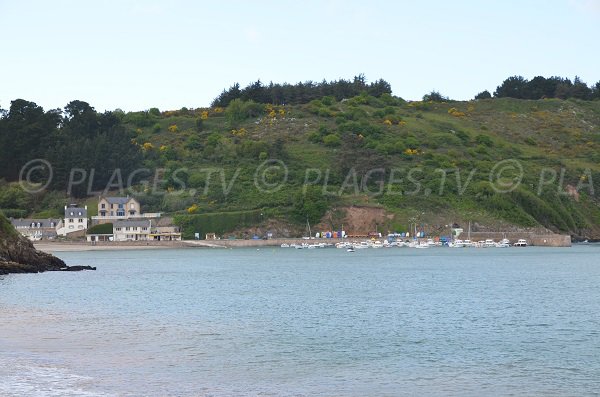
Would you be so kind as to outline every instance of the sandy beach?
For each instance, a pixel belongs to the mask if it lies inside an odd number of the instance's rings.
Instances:
[[[164,249],[183,248],[189,246],[180,241],[181,242],[152,242],[140,244],[131,242],[132,243],[120,243],[92,244],[88,242],[46,242],[34,243],[35,248],[42,251],[50,253],[59,252],[91,251],[110,250],[147,250]]]
[[[89,242],[81,241],[72,241],[68,242],[62,241],[49,241],[35,242],[34,245],[39,250],[50,253],[61,252],[88,251],[113,250],[145,250],[168,249],[195,248],[217,248],[221,249],[234,248],[244,248],[279,247],[282,243],[291,244],[299,244],[316,241],[321,242],[335,243],[342,240],[337,239],[317,240],[308,240],[300,238],[290,238],[288,239],[254,240],[255,239],[243,240],[230,240],[226,239],[220,240],[194,240],[172,241],[148,241],[126,242],[98,242],[93,244]]]

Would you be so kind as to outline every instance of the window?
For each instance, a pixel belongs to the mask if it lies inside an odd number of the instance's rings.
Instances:
[[[78,223],[83,223],[83,219],[79,218],[81,219],[78,219]]]
[[[121,210],[117,211],[117,216],[125,217],[123,216],[125,216],[125,212]]]
[[[124,207],[124,205],[122,204],[118,204],[118,208],[121,209],[125,208]]]
[[[72,210],[70,213],[70,216],[74,216],[74,212]]]
[[[82,211],[78,212],[78,216],[82,216],[82,212],[80,212]]]
[[[101,206],[102,209],[105,209],[105,203],[102,203]]]
[[[69,225],[69,229],[74,229],[74,226],[73,225]]]
[[[32,222],[31,225],[32,228],[36,227],[35,226],[35,222]]]
[[[135,205],[133,204],[134,203],[130,204],[130,209],[134,210],[135,209]]]
[[[120,227],[115,228],[116,231],[120,231],[123,229]]]
[[[143,227],[142,230],[146,231],[149,229],[147,227]]]
[[[69,218],[69,223],[73,223],[74,221],[74,219],[73,218]]]

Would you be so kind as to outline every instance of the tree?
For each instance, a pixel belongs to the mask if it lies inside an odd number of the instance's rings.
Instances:
[[[583,83],[577,75],[574,80],[572,88],[570,93],[570,97],[585,100],[591,99],[592,91],[584,82]]]
[[[479,100],[484,99],[488,99],[492,98],[492,96],[488,90],[485,90],[476,95],[474,99]]]
[[[494,97],[507,97],[518,98],[523,99],[527,83],[527,81],[524,77],[520,76],[513,76],[508,78],[498,87],[494,93]]]
[[[323,194],[322,189],[318,186],[305,186],[305,193],[296,195],[293,211],[294,216],[298,222],[304,222],[308,221],[312,224],[318,223],[325,214],[329,205],[328,198],[327,196]]]
[[[591,99],[597,100],[600,99],[600,81],[598,81],[592,88]]]
[[[26,162],[43,157],[48,147],[52,142],[52,137],[60,122],[60,112],[56,110],[45,112],[43,108],[32,102],[21,99],[11,101],[10,109],[0,121],[0,177],[4,177],[8,180],[14,180],[18,179],[21,168]]]
[[[231,129],[232,128],[237,129],[239,125],[242,121],[246,119],[246,115],[244,109],[244,102],[238,98],[230,102],[225,111],[225,115]]]
[[[98,126],[97,121],[97,114],[94,109],[86,102],[78,100],[74,100],[65,106],[64,111],[65,116],[63,120],[68,127],[73,130],[79,130],[79,132],[95,132]]]
[[[288,83],[278,84],[271,82],[266,86],[259,80],[241,89],[238,83],[223,92],[212,102],[212,106],[227,107],[234,99],[251,100],[259,103],[286,104],[304,104],[324,96],[332,96],[339,100],[356,96],[365,93],[377,97],[392,93],[390,84],[384,80],[380,79],[371,84],[367,84],[365,76],[361,74],[350,80],[324,81],[317,83],[312,81],[300,82],[293,85]]]
[[[433,90],[429,93],[424,95],[422,99],[422,100],[427,102],[431,101],[436,102],[444,102],[449,100],[449,98],[444,96],[437,91]]]
[[[528,82],[527,82],[524,90],[523,95],[526,99],[533,99],[533,100],[545,98],[552,98],[555,93],[557,84],[559,84],[562,79],[558,78],[551,78],[547,79],[542,76],[537,76]]]

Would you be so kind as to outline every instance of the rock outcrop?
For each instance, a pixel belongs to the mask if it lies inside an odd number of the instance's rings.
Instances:
[[[95,270],[95,268],[84,266],[79,266],[69,267],[60,259],[50,254],[35,249],[32,242],[18,233],[4,215],[0,214],[0,274],[17,273],[35,273],[47,271]]]

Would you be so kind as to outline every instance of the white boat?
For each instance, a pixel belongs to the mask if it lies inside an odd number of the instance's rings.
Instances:
[[[281,246],[281,248],[290,248],[290,245],[286,243],[282,243]]]
[[[349,247],[348,249],[347,247],[347,252],[355,252],[355,249],[353,247]]]
[[[459,239],[453,241],[448,243],[448,246],[451,248],[464,248],[465,246],[463,241]]]
[[[496,243],[496,247],[499,248],[506,248],[510,247],[510,241],[508,239],[504,238],[498,243]]]
[[[486,239],[484,242],[484,247],[487,248],[496,247],[496,244],[493,239]]]
[[[464,240],[463,243],[464,247],[475,247],[475,243],[474,243],[470,240]]]
[[[527,241],[524,239],[520,239],[512,246],[517,247],[527,247],[528,245]]]
[[[381,248],[383,247],[383,243],[379,241],[374,241],[371,246],[373,248]]]

